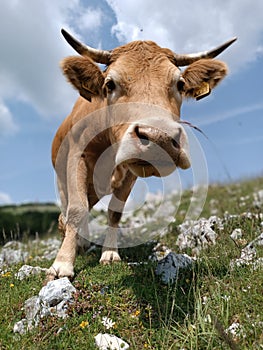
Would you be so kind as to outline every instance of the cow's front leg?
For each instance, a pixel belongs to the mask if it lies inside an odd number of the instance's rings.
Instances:
[[[86,184],[87,172],[86,166],[84,160],[81,158],[78,165],[77,174],[73,174],[77,177],[77,181],[75,181],[75,176],[68,176],[69,180],[67,186],[61,187],[64,191],[61,198],[65,198],[65,202],[63,206],[63,214],[60,215],[59,222],[59,227],[62,232],[64,239],[54,262],[47,273],[49,281],[56,278],[67,277],[72,278],[74,275],[74,266],[78,245],[86,242],[88,234],[88,211],[89,207],[87,197],[87,188]]]
[[[66,224],[64,227],[65,231],[64,232],[64,239],[55,260],[50,268],[47,273],[48,277],[48,280],[52,280],[56,278],[67,277],[72,278],[74,275],[74,264],[76,256],[77,246],[77,241],[78,237],[77,230],[71,224]]]
[[[131,191],[136,180],[136,176],[134,175],[128,170],[124,179],[119,187],[114,189],[113,194],[111,200],[109,204],[108,213],[108,223],[109,227],[103,244],[102,253],[100,260],[100,263],[104,264],[108,264],[112,262],[116,262],[121,260],[118,251],[118,246],[117,241],[119,228],[119,224],[126,201]]]
[[[59,227],[64,237],[62,244],[59,250],[55,260],[50,268],[47,273],[48,277],[48,280],[52,280],[56,278],[67,277],[72,278],[74,275],[74,265],[77,252],[79,244],[79,239],[87,236],[88,232],[88,208],[80,206],[73,206],[68,209],[67,217],[66,218],[61,214],[59,221]]]

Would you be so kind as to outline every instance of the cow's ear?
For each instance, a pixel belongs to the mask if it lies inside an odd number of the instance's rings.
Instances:
[[[103,74],[99,68],[92,60],[87,57],[82,57],[74,56],[65,58],[61,63],[61,67],[65,75],[70,83],[79,91],[80,95],[89,101],[91,101],[92,97],[99,96],[103,97],[102,87],[104,83],[104,78]]]
[[[226,64],[218,60],[208,59],[201,59],[191,64],[190,64],[182,74],[182,76],[184,79],[185,83],[182,91],[185,97],[190,97],[195,98],[198,100],[208,95],[215,86],[226,76],[227,72],[227,68]]]

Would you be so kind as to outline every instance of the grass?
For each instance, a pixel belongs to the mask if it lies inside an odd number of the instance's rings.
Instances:
[[[41,320],[40,324],[31,332],[24,335],[19,335],[12,332],[14,323],[23,317],[23,305],[25,300],[38,293],[46,276],[34,276],[22,281],[16,280],[14,276],[21,265],[13,266],[0,279],[1,296],[0,303],[0,349],[73,349],[96,349],[93,338],[100,332],[114,334],[129,343],[131,349],[177,350],[263,349],[263,277],[262,268],[254,269],[251,265],[230,269],[230,261],[239,257],[243,247],[262,232],[262,219],[258,218],[263,208],[255,207],[253,193],[263,188],[263,177],[237,184],[210,186],[206,204],[201,216],[208,217],[213,214],[223,218],[226,212],[235,216],[225,222],[223,230],[217,230],[218,235],[217,244],[203,250],[193,269],[181,274],[174,285],[163,285],[155,274],[155,264],[149,262],[139,265],[128,265],[126,261],[148,261],[149,245],[122,250],[123,262],[114,265],[102,266],[98,264],[99,251],[95,250],[86,257],[78,256],[76,263],[76,273],[73,283],[77,290],[75,301],[69,308],[69,317],[63,320],[53,317]],[[177,234],[176,225],[172,224],[168,234],[161,240],[176,252],[179,248],[175,245]],[[189,200],[190,193],[185,193],[177,215],[177,223],[183,220],[183,214]],[[235,228],[241,228],[243,232],[243,240],[235,244],[230,235]],[[234,322],[240,323],[240,332],[234,335],[224,332]],[[116,323],[111,329],[107,330],[101,321],[105,315]],[[48,268],[50,261],[35,261],[31,258],[30,264]],[[256,248],[258,256],[263,256],[263,249]],[[253,215],[243,215],[249,212]]]

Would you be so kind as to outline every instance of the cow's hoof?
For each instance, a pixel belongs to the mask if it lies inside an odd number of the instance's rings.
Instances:
[[[54,263],[47,271],[46,273],[47,277],[47,281],[49,281],[53,280],[57,278],[67,277],[70,279],[72,279],[74,275],[74,272],[73,265],[68,263]]]
[[[109,264],[113,262],[120,262],[121,260],[120,256],[119,256],[118,252],[109,250],[110,251],[104,251],[100,259],[100,264],[107,265],[105,264]]]

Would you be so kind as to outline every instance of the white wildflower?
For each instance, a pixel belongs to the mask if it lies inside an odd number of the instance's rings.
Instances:
[[[208,301],[208,297],[207,296],[203,296],[202,299],[202,304],[205,305]]]
[[[204,319],[204,321],[211,324],[212,323],[212,319],[209,313]]]
[[[111,329],[113,326],[114,328],[115,322],[111,321],[113,320],[109,318],[105,316],[106,317],[103,317],[101,322],[106,328],[107,329]]]
[[[223,300],[228,301],[230,300],[230,296],[225,295],[221,297]]]
[[[231,334],[234,338],[235,339],[242,337],[245,338],[246,336],[246,335],[243,328],[240,324],[239,322],[234,322],[224,331],[228,334]]]

